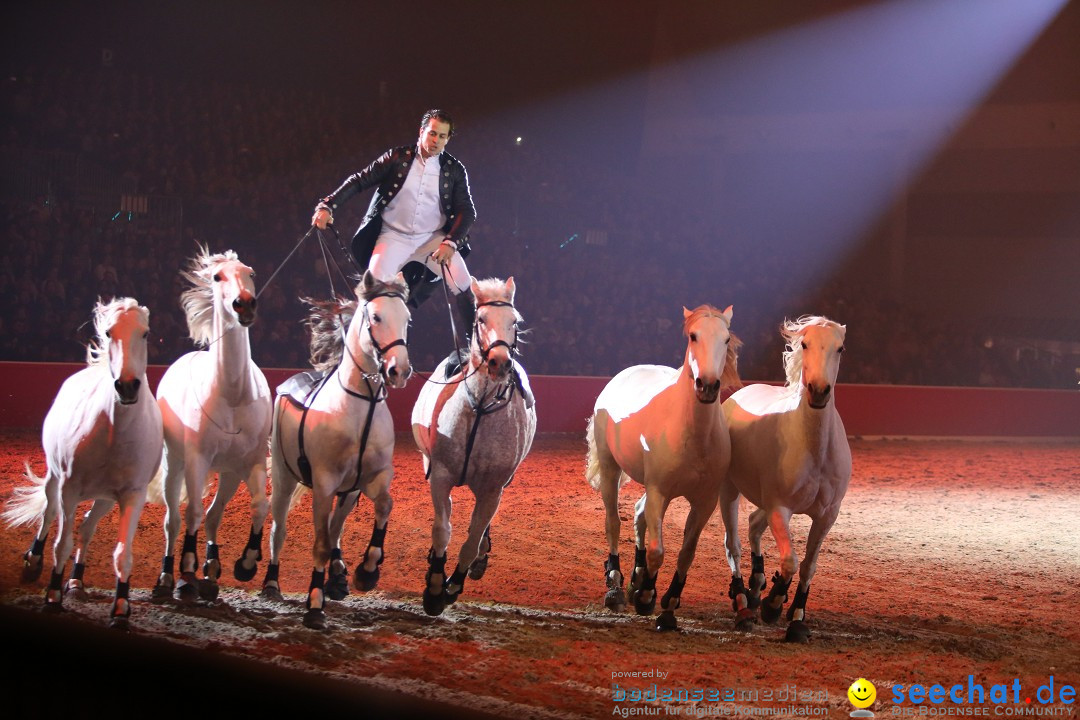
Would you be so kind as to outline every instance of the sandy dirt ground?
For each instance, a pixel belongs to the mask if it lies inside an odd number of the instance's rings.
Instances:
[[[379,588],[328,606],[329,630],[320,633],[301,626],[312,535],[309,499],[293,510],[282,565],[283,602],[264,600],[258,595],[265,563],[251,583],[238,583],[227,570],[218,601],[190,604],[149,601],[163,549],[163,507],[147,505],[135,544],[132,629],[126,634],[105,628],[113,587],[111,558],[116,529],[115,512],[101,522],[86,571],[89,600],[67,599],[61,616],[40,613],[48,570],[36,584],[20,583],[21,555],[30,545],[31,528],[0,529],[0,609],[9,658],[19,659],[9,679],[21,691],[16,709],[29,716],[59,699],[76,707],[114,707],[117,696],[187,716],[196,706],[271,711],[289,706],[367,717],[595,718],[617,716],[717,716],[846,717],[852,710],[846,688],[861,676],[877,686],[876,716],[900,717],[906,712],[1077,715],[1064,686],[1080,685],[1080,532],[1080,444],[853,440],[854,478],[838,520],[826,541],[807,609],[813,636],[807,645],[785,644],[783,626],[759,625],[750,635],[734,631],[719,515],[706,528],[683,597],[678,632],[657,633],[652,618],[604,610],[602,499],[583,481],[584,441],[578,436],[541,436],[505,494],[492,528],[494,544],[489,571],[440,617],[425,616],[420,601],[433,513],[418,454],[408,436],[400,435],[396,449],[393,510]],[[36,429],[2,433],[0,502],[21,482],[24,459],[40,474],[45,467]],[[248,537],[247,493],[242,488],[222,523],[223,564],[229,569]],[[965,704],[894,702],[894,685],[908,693],[913,685],[960,685]],[[348,522],[344,545],[350,569],[362,554],[371,530],[371,505],[364,500]],[[687,506],[677,499],[665,520],[669,555],[658,584],[667,588]],[[624,570],[632,563],[631,519],[638,486],[629,485],[621,495]],[[453,558],[464,535],[472,502],[466,489],[455,492]],[[796,517],[793,530],[800,555],[809,521]],[[766,535],[767,574],[777,568],[775,546]],[[1054,702],[1043,706],[1047,688],[1053,676]],[[746,549],[745,505],[740,529]]]

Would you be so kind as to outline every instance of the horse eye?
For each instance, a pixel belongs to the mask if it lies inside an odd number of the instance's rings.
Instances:
[[[725,345],[726,345],[730,344],[730,337],[725,339]]]
[[[372,323],[374,324],[381,323],[382,321],[381,316],[375,313],[372,317]]]
[[[251,271],[249,274],[250,279],[251,278],[255,278],[256,276],[256,275],[255,271]]]
[[[107,338],[111,338],[111,330],[112,329],[104,331]]]
[[[142,334],[143,339],[147,339],[149,335],[149,331],[147,331]]]
[[[691,342],[695,342],[697,341],[697,337],[696,333],[691,333],[689,334],[689,338]]]
[[[808,348],[807,344],[805,342],[801,342],[801,347],[803,350],[807,350]]]
[[[840,346],[837,352],[839,353],[843,353],[845,348],[843,347],[845,346]]]
[[[221,274],[222,273],[218,273],[214,274],[213,279],[216,282],[221,282],[223,278]]]

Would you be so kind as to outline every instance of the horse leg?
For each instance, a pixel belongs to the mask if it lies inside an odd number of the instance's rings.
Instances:
[[[71,575],[64,587],[63,593],[79,600],[85,600],[87,596],[84,587],[83,579],[85,570],[85,563],[89,545],[99,520],[113,508],[114,502],[110,500],[96,500],[89,511],[85,514],[79,528],[78,539],[75,550],[75,557]]]
[[[128,597],[130,576],[133,562],[132,545],[142,511],[146,501],[146,495],[144,491],[127,493],[119,498],[120,515],[118,533],[118,543],[114,551],[113,562],[116,579],[116,589],[114,601],[110,613],[110,626],[116,629],[128,630],[128,620],[131,611]]]
[[[180,579],[177,583],[176,590],[180,599],[185,602],[192,602],[199,598],[199,583],[195,573],[198,566],[197,541],[198,532],[202,524],[204,515],[203,500],[203,492],[209,471],[209,464],[194,451],[189,455],[185,453],[184,478],[188,499],[183,520],[185,524],[180,566]]]
[[[805,556],[799,570],[799,581],[794,599],[787,613],[789,623],[785,637],[785,641],[805,643],[809,638],[810,634],[805,622],[805,607],[812,579],[816,571],[817,557],[824,539],[834,523],[838,513],[839,506],[824,516],[813,518],[807,540]]]
[[[752,564],[748,594],[749,609],[756,612],[761,604],[760,594],[767,586],[761,540],[765,530],[768,526],[769,513],[765,510],[759,508],[751,512],[749,519],[749,540],[751,547],[751,560]]]
[[[59,612],[62,608],[62,581],[64,569],[72,551],[74,532],[74,521],[78,503],[78,498],[68,483],[61,488],[60,497],[60,506],[58,514],[58,534],[53,546],[53,567],[45,597],[45,611],[50,612]]]
[[[298,483],[286,467],[284,459],[274,450],[271,503],[271,536],[269,546],[270,557],[261,592],[263,597],[273,600],[283,601],[279,581],[280,553],[287,535],[287,518],[293,493]],[[276,441],[272,446],[277,447]]]
[[[486,572],[492,547],[492,543],[489,525],[485,530],[483,534],[477,556],[468,567],[468,578],[475,580],[479,580],[483,578]]]
[[[662,631],[678,629],[674,612],[681,606],[681,593],[685,584],[689,569],[693,562],[701,533],[714,511],[716,499],[702,503],[692,503],[685,522],[683,543],[678,556],[676,570],[668,590],[661,599],[662,611],[655,622],[657,630]]]
[[[375,490],[372,500],[374,504],[374,523],[371,537],[362,561],[357,567],[354,574],[354,585],[358,590],[366,592],[376,588],[380,575],[380,567],[384,558],[383,547],[389,518],[393,505],[389,490],[393,474],[392,466],[378,475],[369,486]]]
[[[791,511],[781,506],[768,515],[768,523],[776,542],[781,559],[781,570],[774,573],[769,594],[763,602],[761,608],[761,616],[763,621],[769,624],[776,623],[788,598],[787,592],[792,578],[798,568],[799,563],[791,542],[789,526]]]
[[[449,483],[441,481],[432,474],[431,479],[431,491],[434,508],[434,519],[432,529],[432,545],[428,557],[429,567],[426,573],[422,600],[425,613],[434,616],[441,615],[447,603],[444,585],[446,578],[445,566],[446,560],[446,550],[450,540],[452,531],[451,520],[452,502]]]
[[[458,562],[454,572],[446,581],[445,590],[448,604],[454,603],[464,588],[466,574],[479,553],[480,545],[484,538],[501,501],[502,485],[498,485],[477,497],[470,522],[469,533],[459,552]]]
[[[234,565],[234,579],[243,582],[248,582],[256,576],[258,561],[262,559],[261,548],[262,535],[265,521],[270,509],[270,504],[266,494],[266,485],[267,475],[265,462],[253,467],[246,480],[251,500],[252,525],[249,534],[249,539],[239,558]]]
[[[48,469],[46,482],[41,489],[46,499],[46,506],[42,516],[33,542],[29,550],[23,554],[23,565],[21,577],[22,582],[28,583],[37,581],[43,572],[44,562],[44,554],[48,533],[57,515],[57,504],[59,481],[59,477]]]
[[[239,486],[241,478],[238,473],[222,471],[219,475],[218,488],[213,500],[205,515],[206,555],[202,570],[204,579],[198,584],[199,594],[203,600],[212,601],[217,599],[219,592],[219,579],[221,574],[220,547],[217,541],[217,536],[226,506],[235,494]]]
[[[625,609],[627,601],[624,589],[624,577],[621,570],[619,556],[619,543],[621,531],[621,521],[618,510],[619,480],[622,472],[612,458],[609,463],[598,453],[600,477],[599,486],[605,509],[605,534],[609,549],[609,555],[604,565],[605,581],[607,589],[604,600],[605,607],[615,612],[621,612]],[[609,459],[611,454],[605,453]]]
[[[732,601],[733,609],[736,614],[735,627],[738,631],[749,632],[753,629],[755,614],[751,606],[741,572],[741,544],[738,532],[740,493],[731,483],[725,483],[721,489],[719,504],[725,532],[725,549],[726,557],[732,577],[728,593]]]
[[[312,554],[313,570],[305,606],[307,610],[303,618],[304,627],[319,630],[326,630],[326,620],[324,611],[326,570],[330,559],[330,529],[329,525],[333,496],[332,492],[320,492],[315,488],[335,486],[333,480],[315,476],[313,480],[312,498],[313,502],[313,517],[315,536]]]
[[[645,494],[640,498],[635,507],[635,565],[632,583],[632,596],[635,606],[635,612],[640,615],[648,615],[654,612],[656,601],[655,586],[659,570],[663,562],[664,553],[662,533],[662,521],[668,502],[657,492],[647,488]]]
[[[164,474],[162,482],[166,509],[163,524],[163,528],[166,540],[161,572],[152,591],[152,599],[160,601],[172,597],[175,584],[174,573],[174,552],[177,538],[181,527],[180,498],[183,486],[182,447],[170,449],[170,444],[165,442],[161,467]]]
[[[325,589],[326,596],[333,600],[342,600],[349,595],[347,564],[343,560],[341,541],[345,522],[348,515],[355,506],[359,497],[358,490],[343,497],[337,497],[334,502],[334,509],[330,519],[330,536],[333,541],[331,549],[329,570],[327,583]]]

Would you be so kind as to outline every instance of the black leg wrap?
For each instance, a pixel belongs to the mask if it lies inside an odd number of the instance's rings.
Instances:
[[[40,539],[35,539],[32,544],[29,553],[36,556],[40,556],[43,555],[47,538],[47,535]]]
[[[789,577],[786,581],[778,571],[774,575],[772,581],[772,586],[768,596],[761,606],[761,616],[763,621],[770,624],[774,623],[779,617],[782,611],[783,603],[787,601],[787,593],[791,580]],[[778,605],[774,606],[774,601],[780,598],[784,599]]]
[[[129,595],[129,582],[125,582],[117,581],[115,596],[110,612],[110,627],[125,631],[129,630],[128,619],[131,613],[131,607],[128,599]]]
[[[610,554],[604,564],[605,580],[607,591],[605,597],[605,607],[616,612],[622,612],[626,605],[626,595],[623,588],[624,578],[621,568],[619,555]],[[613,573],[618,574],[613,577]]]
[[[129,591],[130,583],[117,581],[116,588],[116,594],[115,592],[117,598],[128,599],[129,595]]]
[[[320,595],[324,595],[323,591],[325,582],[325,570],[313,570],[308,593],[305,602],[305,606],[307,610],[302,621],[305,626],[312,629],[322,630],[326,628],[326,624],[325,615],[322,607],[312,607],[311,603],[313,591],[320,590]]]
[[[331,550],[330,557],[331,562],[338,560],[342,560],[342,550],[338,547],[336,547]]]
[[[162,568],[161,573],[169,575],[174,575],[174,556],[163,556]]]
[[[40,577],[44,567],[44,558],[43,556],[46,538],[34,540],[30,548],[23,556],[23,565],[21,579],[24,582],[36,582]]]
[[[737,600],[738,596],[744,594],[746,590],[742,577],[732,577],[729,587],[728,595],[733,601],[734,610],[738,610]]]
[[[343,600],[349,593],[347,567],[344,562],[341,548],[336,547],[331,550],[330,557],[329,572],[325,590],[327,598],[337,601]]]
[[[206,561],[215,560],[219,560],[219,547],[216,543],[212,543],[208,542],[206,549]]]
[[[247,542],[246,548],[255,550],[259,550],[259,555],[257,559],[261,560],[261,544],[263,532],[260,530],[257,534],[253,528],[249,533],[249,538]]]
[[[182,554],[191,553],[197,554],[197,535],[190,535],[185,533],[182,548]]]
[[[806,590],[797,589],[792,603],[787,612],[787,619],[791,621],[796,610],[803,610],[805,615],[805,608],[809,593],[809,586],[807,586]]]
[[[604,565],[605,575],[609,575],[613,571],[615,571],[622,575],[620,560],[620,556],[618,555],[609,554],[608,559],[606,560]]]
[[[369,543],[370,546],[377,547],[382,547],[384,543],[386,534],[388,527],[388,523],[383,528],[373,527],[373,531]]]
[[[58,573],[55,568],[51,573],[49,582],[45,596],[45,604],[44,609],[48,612],[60,612],[62,605],[62,570]]]
[[[380,577],[380,567],[383,562],[385,555],[382,551],[388,524],[382,528],[374,527],[369,543],[369,547],[365,551],[363,560],[356,568],[354,572],[354,585],[360,590],[366,592],[376,588]],[[378,548],[380,553],[374,570],[369,571],[365,568],[371,548]]]
[[[677,570],[673,575],[671,583],[667,591],[661,599],[661,607],[665,610],[677,610],[680,604],[681,593],[685,585],[686,579],[684,578],[680,580]]]
[[[279,564],[268,564],[264,582],[264,583],[273,581],[274,583],[279,581]]]
[[[326,571],[318,570],[313,570],[309,587],[309,592],[313,589],[317,589],[321,590],[324,588]]]
[[[796,610],[801,610],[805,611],[805,606],[809,592],[809,585],[805,591],[797,589],[793,602],[787,613],[787,619],[790,621],[785,634],[785,641],[789,642],[806,643],[810,637],[810,632],[808,627],[805,622],[805,615],[798,619],[793,619]]]
[[[50,575],[48,587],[49,590],[61,590],[62,586],[62,572],[58,572],[54,569]]]
[[[429,567],[425,576],[425,584],[422,596],[423,609],[427,615],[434,616],[440,615],[443,611],[447,602],[445,590],[445,584],[435,592],[430,591],[431,580],[434,575],[441,575],[445,577],[445,570],[446,556],[436,557],[433,547],[429,552],[428,557]]]
[[[82,581],[84,576],[85,570],[85,564],[80,562],[74,564],[73,569],[71,576],[71,579],[75,580]]]
[[[752,574],[758,574],[765,575],[764,562],[764,556],[761,554],[757,554],[751,553],[752,566],[751,571]]]
[[[466,577],[466,573],[459,569],[455,569],[454,573],[449,577],[445,583],[445,592],[447,603],[450,604],[454,603],[458,597],[463,591]],[[451,593],[448,588],[453,584],[460,588],[455,592]]]

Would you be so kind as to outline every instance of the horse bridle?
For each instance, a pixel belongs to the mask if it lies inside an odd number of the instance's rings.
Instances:
[[[381,297],[395,297],[405,302],[405,298],[401,293],[393,292],[383,292],[375,295],[365,301],[364,310],[364,320],[371,344],[375,352],[375,356],[378,366],[377,374],[386,382],[385,354],[398,345],[408,348],[407,340],[401,338],[395,339],[385,345],[380,345],[374,335],[369,310],[370,302]],[[363,372],[362,367],[349,348],[347,342],[343,343],[345,351],[356,366]],[[347,331],[342,326],[343,342]]]
[[[489,355],[492,350],[500,346],[506,347],[512,358],[518,356],[518,333],[515,325],[514,339],[512,344],[501,339],[497,339],[484,348],[481,343],[479,329],[479,309],[486,306],[507,307],[514,309],[513,302],[500,301],[496,300],[483,302],[476,305],[477,315],[474,321],[473,336],[476,340],[481,357],[483,361],[487,361]]]

